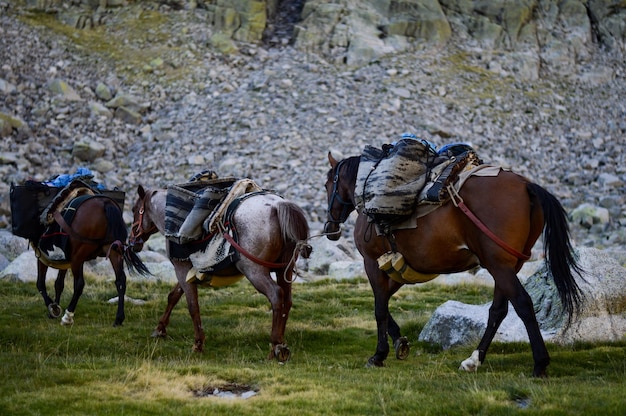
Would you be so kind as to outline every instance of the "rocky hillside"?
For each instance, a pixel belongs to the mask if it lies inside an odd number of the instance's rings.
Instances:
[[[117,6],[110,0],[102,7],[38,0],[23,2],[0,0],[0,197],[1,226],[10,227],[9,185],[29,179],[41,180],[82,167],[90,168],[99,182],[126,190],[130,202],[138,185],[159,186],[182,182],[197,172],[211,167],[223,176],[247,176],[297,202],[306,210],[313,228],[319,230],[325,218],[326,200],[322,187],[328,166],[326,156],[329,149],[356,156],[366,144],[378,145],[395,140],[404,132],[412,132],[439,145],[459,141],[471,143],[485,161],[507,166],[541,184],[557,195],[570,213],[576,244],[621,248],[626,241],[626,162],[622,149],[626,142],[626,78],[623,1],[565,1],[493,2],[451,1],[361,2],[350,1],[182,2],[134,2]],[[514,10],[503,6],[509,3],[523,4]]]

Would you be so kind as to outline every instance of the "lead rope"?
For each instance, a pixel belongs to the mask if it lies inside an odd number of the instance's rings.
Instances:
[[[251,254],[238,244],[228,232],[223,223],[219,220],[217,226],[223,237],[225,239],[237,250],[243,255],[257,264],[273,269],[278,268],[292,268],[294,278],[284,280],[289,284],[294,283],[299,275],[296,262],[297,262],[297,256],[304,250],[311,250],[311,245],[307,242],[311,239],[335,234],[342,231],[338,231],[333,233],[322,233],[317,235],[311,236],[304,240],[300,240],[296,242],[296,246],[292,254],[290,261],[286,263],[277,263],[267,262]]]
[[[305,240],[301,240],[296,243],[296,248],[295,248],[291,259],[287,266],[291,266],[293,263],[293,279],[290,280],[286,279],[284,280],[288,283],[293,283],[299,275],[297,267],[296,260],[297,253],[299,253],[306,249],[312,249],[312,248],[308,241],[314,238],[324,237],[330,235],[334,235],[342,232],[339,230],[331,233],[323,233],[315,235],[309,237]]]

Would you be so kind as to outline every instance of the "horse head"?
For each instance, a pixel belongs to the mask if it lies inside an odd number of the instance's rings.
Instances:
[[[356,178],[356,172],[353,178],[350,172],[354,169],[347,169],[348,165],[353,165],[353,159],[358,163],[358,158],[350,158],[337,161],[329,151],[328,156],[331,168],[327,175],[327,179],[325,186],[327,193],[328,204],[327,213],[327,221],[324,227],[324,232],[329,240],[335,241],[339,239],[341,235],[341,224],[345,222],[350,214],[356,208],[353,201],[354,185]]]
[[[145,242],[150,236],[158,231],[157,227],[148,213],[147,208],[154,191],[146,191],[141,184],[138,187],[138,197],[132,209],[133,215],[133,221],[131,229],[131,233],[129,239],[129,244],[133,251],[137,252],[141,251]]]

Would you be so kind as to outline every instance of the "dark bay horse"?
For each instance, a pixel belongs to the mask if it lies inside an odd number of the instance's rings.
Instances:
[[[67,239],[66,253],[67,260],[61,261],[51,260],[33,243],[38,259],[37,287],[44,300],[50,318],[58,318],[61,314],[62,310],[59,304],[64,287],[67,270],[71,269],[74,280],[74,291],[69,304],[60,322],[64,325],[72,325],[78,301],[83,292],[85,285],[83,266],[85,262],[100,257],[108,257],[115,273],[115,283],[119,299],[114,326],[121,326],[125,318],[124,299],[126,288],[126,275],[124,269],[124,262],[130,270],[144,275],[149,273],[146,267],[137,255],[125,245],[128,237],[128,232],[120,208],[116,202],[107,196],[95,195],[88,198],[77,207],[71,224],[67,224],[62,216],[55,215],[55,219],[60,226],[59,234],[65,235]],[[54,300],[51,299],[46,290],[46,274],[49,266],[59,271],[54,284],[55,290]]]
[[[237,279],[230,281],[228,277],[235,274],[244,275],[260,293],[264,294],[271,304],[273,313],[271,335],[271,346],[268,359],[276,358],[280,362],[286,362],[290,356],[290,351],[284,340],[286,325],[292,304],[292,282],[293,268],[299,254],[308,257],[311,248],[304,244],[309,236],[309,226],[302,210],[295,204],[271,193],[260,193],[244,200],[240,203],[230,223],[237,231],[242,254],[233,265],[216,273],[214,279],[225,278],[224,285],[235,283]],[[203,352],[205,339],[198,301],[198,283],[187,281],[187,276],[193,265],[191,261],[169,257],[174,267],[178,282],[168,296],[168,304],[152,336],[165,338],[171,312],[184,293],[193,324],[195,336],[193,351]],[[166,207],[167,189],[145,189],[139,185],[137,199],[133,207],[134,222],[131,232],[131,244],[135,244],[136,250],[140,251],[145,241],[153,234],[159,232],[165,235]],[[270,272],[275,272],[276,282],[272,278]]]
[[[543,231],[546,262],[554,279],[562,304],[570,320],[580,307],[582,295],[573,275],[581,271],[573,254],[565,212],[558,200],[543,188],[512,172],[501,170],[497,176],[470,176],[458,193],[471,212],[483,222],[496,237],[491,237],[483,231],[455,204],[448,202],[427,215],[417,219],[417,228],[394,230],[390,237],[378,234],[365,214],[359,212],[355,222],[354,238],[356,246],[363,257],[365,269],[374,294],[378,339],[376,352],[368,361],[368,366],[383,366],[389,352],[388,335],[392,338],[397,358],[402,359],[408,357],[409,347],[407,339],[401,336],[400,329],[389,312],[389,298],[405,284],[393,279],[379,268],[377,258],[391,251],[396,251],[403,255],[405,261],[414,271],[433,276],[464,271],[479,266],[487,269],[494,278],[495,287],[486,330],[476,350],[460,365],[463,370],[474,371],[482,363],[499,326],[507,314],[509,300],[526,327],[534,360],[533,376],[545,377],[549,356],[534,312],[532,300],[516,276]],[[355,208],[355,189],[360,156],[351,157],[338,161],[329,153],[330,170],[325,184],[328,198],[328,221],[324,227],[330,240],[338,240],[340,226]],[[506,244],[495,243],[498,238]]]

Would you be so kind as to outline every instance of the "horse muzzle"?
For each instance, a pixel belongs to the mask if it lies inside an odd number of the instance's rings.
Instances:
[[[324,228],[324,234],[329,240],[333,241],[337,241],[341,237],[342,229],[339,223],[330,221],[329,221],[325,223]]]
[[[129,247],[133,252],[137,253],[142,251],[144,245],[144,241],[142,240],[133,240],[131,239],[129,243]]]

